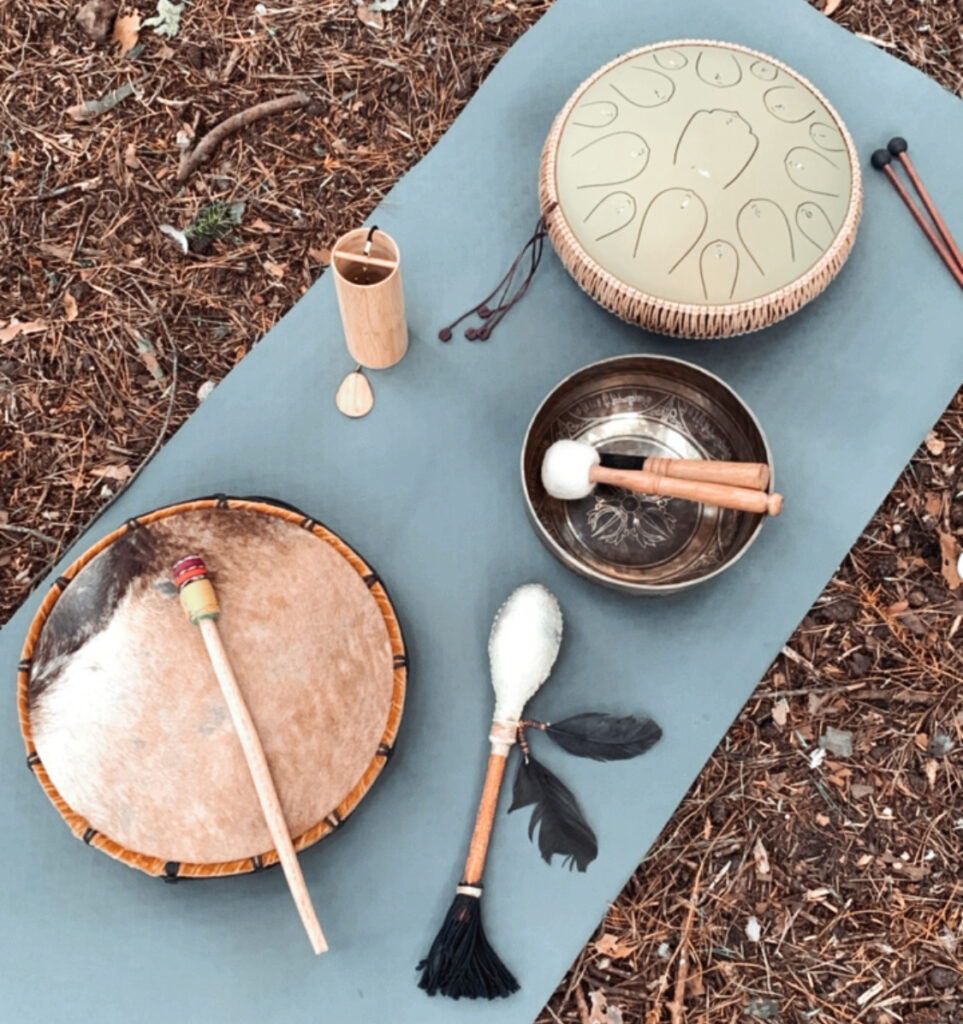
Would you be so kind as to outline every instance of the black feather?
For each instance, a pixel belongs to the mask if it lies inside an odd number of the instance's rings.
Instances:
[[[636,716],[626,716],[618,717],[596,712],[590,712],[576,715],[559,722],[547,724],[544,731],[560,746],[569,753],[598,760],[615,760],[632,758],[644,753],[660,739],[662,734],[661,728],[652,719]]]
[[[428,954],[418,965],[417,969],[423,972],[418,985],[430,995],[439,993],[454,999],[463,997],[492,999],[507,996],[519,989],[517,981],[489,944],[482,927],[480,899],[472,895],[459,893],[455,897]]]
[[[508,812],[534,804],[528,832],[531,840],[538,827],[538,845],[542,857],[549,864],[556,853],[563,857],[563,863],[570,868],[574,865],[580,871],[585,871],[589,863],[596,858],[598,850],[596,837],[584,818],[573,793],[551,772],[529,755],[520,762],[513,789],[513,801]]]

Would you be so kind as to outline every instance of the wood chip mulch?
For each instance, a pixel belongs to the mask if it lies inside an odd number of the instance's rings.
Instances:
[[[40,0],[0,7],[0,621],[5,621],[56,558],[197,406],[200,400],[321,274],[336,236],[361,222],[400,176],[432,147],[510,44],[547,9],[551,0],[403,0],[387,12],[370,11],[347,0],[306,0],[296,5],[191,3],[172,38],[140,25],[156,13],[155,0],[133,0],[117,12],[112,0],[98,0],[78,25],[79,2]],[[963,534],[963,395],[959,393],[764,680],[538,1020],[540,1024],[711,1024],[740,1021],[959,1024],[963,1021],[963,594],[955,570]],[[963,0],[830,0],[833,19],[963,95]],[[226,118],[268,100],[304,93],[299,99],[228,136],[181,184],[177,172],[207,132]],[[218,201],[238,222],[221,241],[192,240],[188,254],[160,226],[183,230]]]

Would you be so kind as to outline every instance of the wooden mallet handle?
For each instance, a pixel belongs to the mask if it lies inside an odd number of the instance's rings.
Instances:
[[[770,467],[763,463],[735,462],[694,459],[668,458],[651,456],[646,458],[643,464],[644,470],[658,475],[681,479],[698,480],[763,491],[768,488],[770,480]]]
[[[286,880],[315,954],[324,953],[328,948],[303,877],[261,742],[223,645],[216,621],[219,615],[219,605],[203,559],[193,554],[179,560],[173,568],[174,581],[180,592],[181,602],[192,623],[199,626],[209,657],[245,756],[263,814],[279,857]]]
[[[783,500],[781,495],[697,480],[679,479],[656,474],[643,470],[619,470],[596,465],[590,469],[589,477],[592,483],[602,483],[639,493],[686,499],[713,506],[760,514],[778,515],[782,509]]]

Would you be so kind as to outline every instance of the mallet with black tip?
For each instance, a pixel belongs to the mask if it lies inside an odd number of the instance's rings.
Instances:
[[[890,149],[879,149],[872,154],[871,163],[874,168],[884,172],[892,185],[958,283],[963,288],[963,265],[959,265],[953,255],[916,205],[908,191],[895,173],[891,165],[892,155]],[[941,218],[933,217],[938,227],[942,225],[941,232],[945,226]],[[889,146],[902,142],[905,147],[905,139],[892,139]]]
[[[782,511],[783,500],[781,495],[700,480],[677,479],[644,470],[628,470],[608,468],[602,465],[600,453],[591,445],[572,440],[559,440],[549,447],[542,462],[541,479],[547,493],[560,500],[577,500],[588,496],[597,484],[602,483],[643,494],[680,498],[718,507],[760,514],[778,515]]]
[[[900,161],[949,251],[960,270],[963,270],[963,256],[947,225],[931,197],[908,154],[908,143],[903,137],[894,137],[889,142],[887,147],[889,152]]]

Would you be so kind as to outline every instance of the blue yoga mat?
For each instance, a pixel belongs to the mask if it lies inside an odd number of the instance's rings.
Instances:
[[[540,149],[556,112],[582,80],[621,51],[668,38],[719,38],[767,51],[800,71],[831,99],[848,125],[864,158],[896,133],[908,134],[918,165],[951,224],[963,224],[963,192],[958,187],[963,116],[960,102],[915,72],[833,25],[801,0],[744,0],[738,3],[561,0],[513,47],[437,147],[391,192],[372,219],[397,239],[403,253],[412,347],[398,367],[372,375],[378,403],[369,418],[351,422],[335,412],[333,391],[351,365],[344,349],[331,280],[325,276],[233,372],[62,564],[127,518],[164,504],[211,492],[272,495],[298,505],[342,535],[376,567],[392,594],[411,650],[409,698],[395,757],[346,826],[302,856],[303,869],[332,948],[320,961],[312,957],[280,872],[170,886],[136,872],[75,841],[24,765],[14,700],[17,659],[44,585],[0,633],[0,673],[8,685],[0,711],[0,817],[8,832],[0,892],[0,1018],[58,1024],[91,1017],[126,1024],[257,1024],[288,1019],[357,1024],[532,1020],[650,845],[765,670],[845,554],[963,377],[960,292],[883,178],[867,169],[864,219],[852,258],[824,295],[789,320],[753,336],[710,344],[670,341],[622,324],[588,299],[548,254],[528,295],[487,344],[439,343],[436,329],[487,292],[510,263],[538,216],[536,181]],[[732,385],[751,406],[768,432],[787,509],[734,568],[709,585],[663,601],[638,601],[599,589],[565,570],[540,545],[525,519],[517,458],[528,418],[557,380],[590,361],[632,351],[671,353],[702,364]],[[485,645],[494,611],[516,584],[539,579],[559,595],[567,629],[554,675],[533,703],[532,714],[556,718],[585,709],[648,712],[664,726],[664,740],[638,761],[604,764],[566,759],[562,772],[590,814],[602,851],[584,876],[544,865],[528,841],[523,816],[499,814],[486,877],[485,917],[490,940],[523,984],[520,994],[493,1004],[428,999],[416,986],[415,962],[426,952],[458,882],[483,776],[492,704]]]

